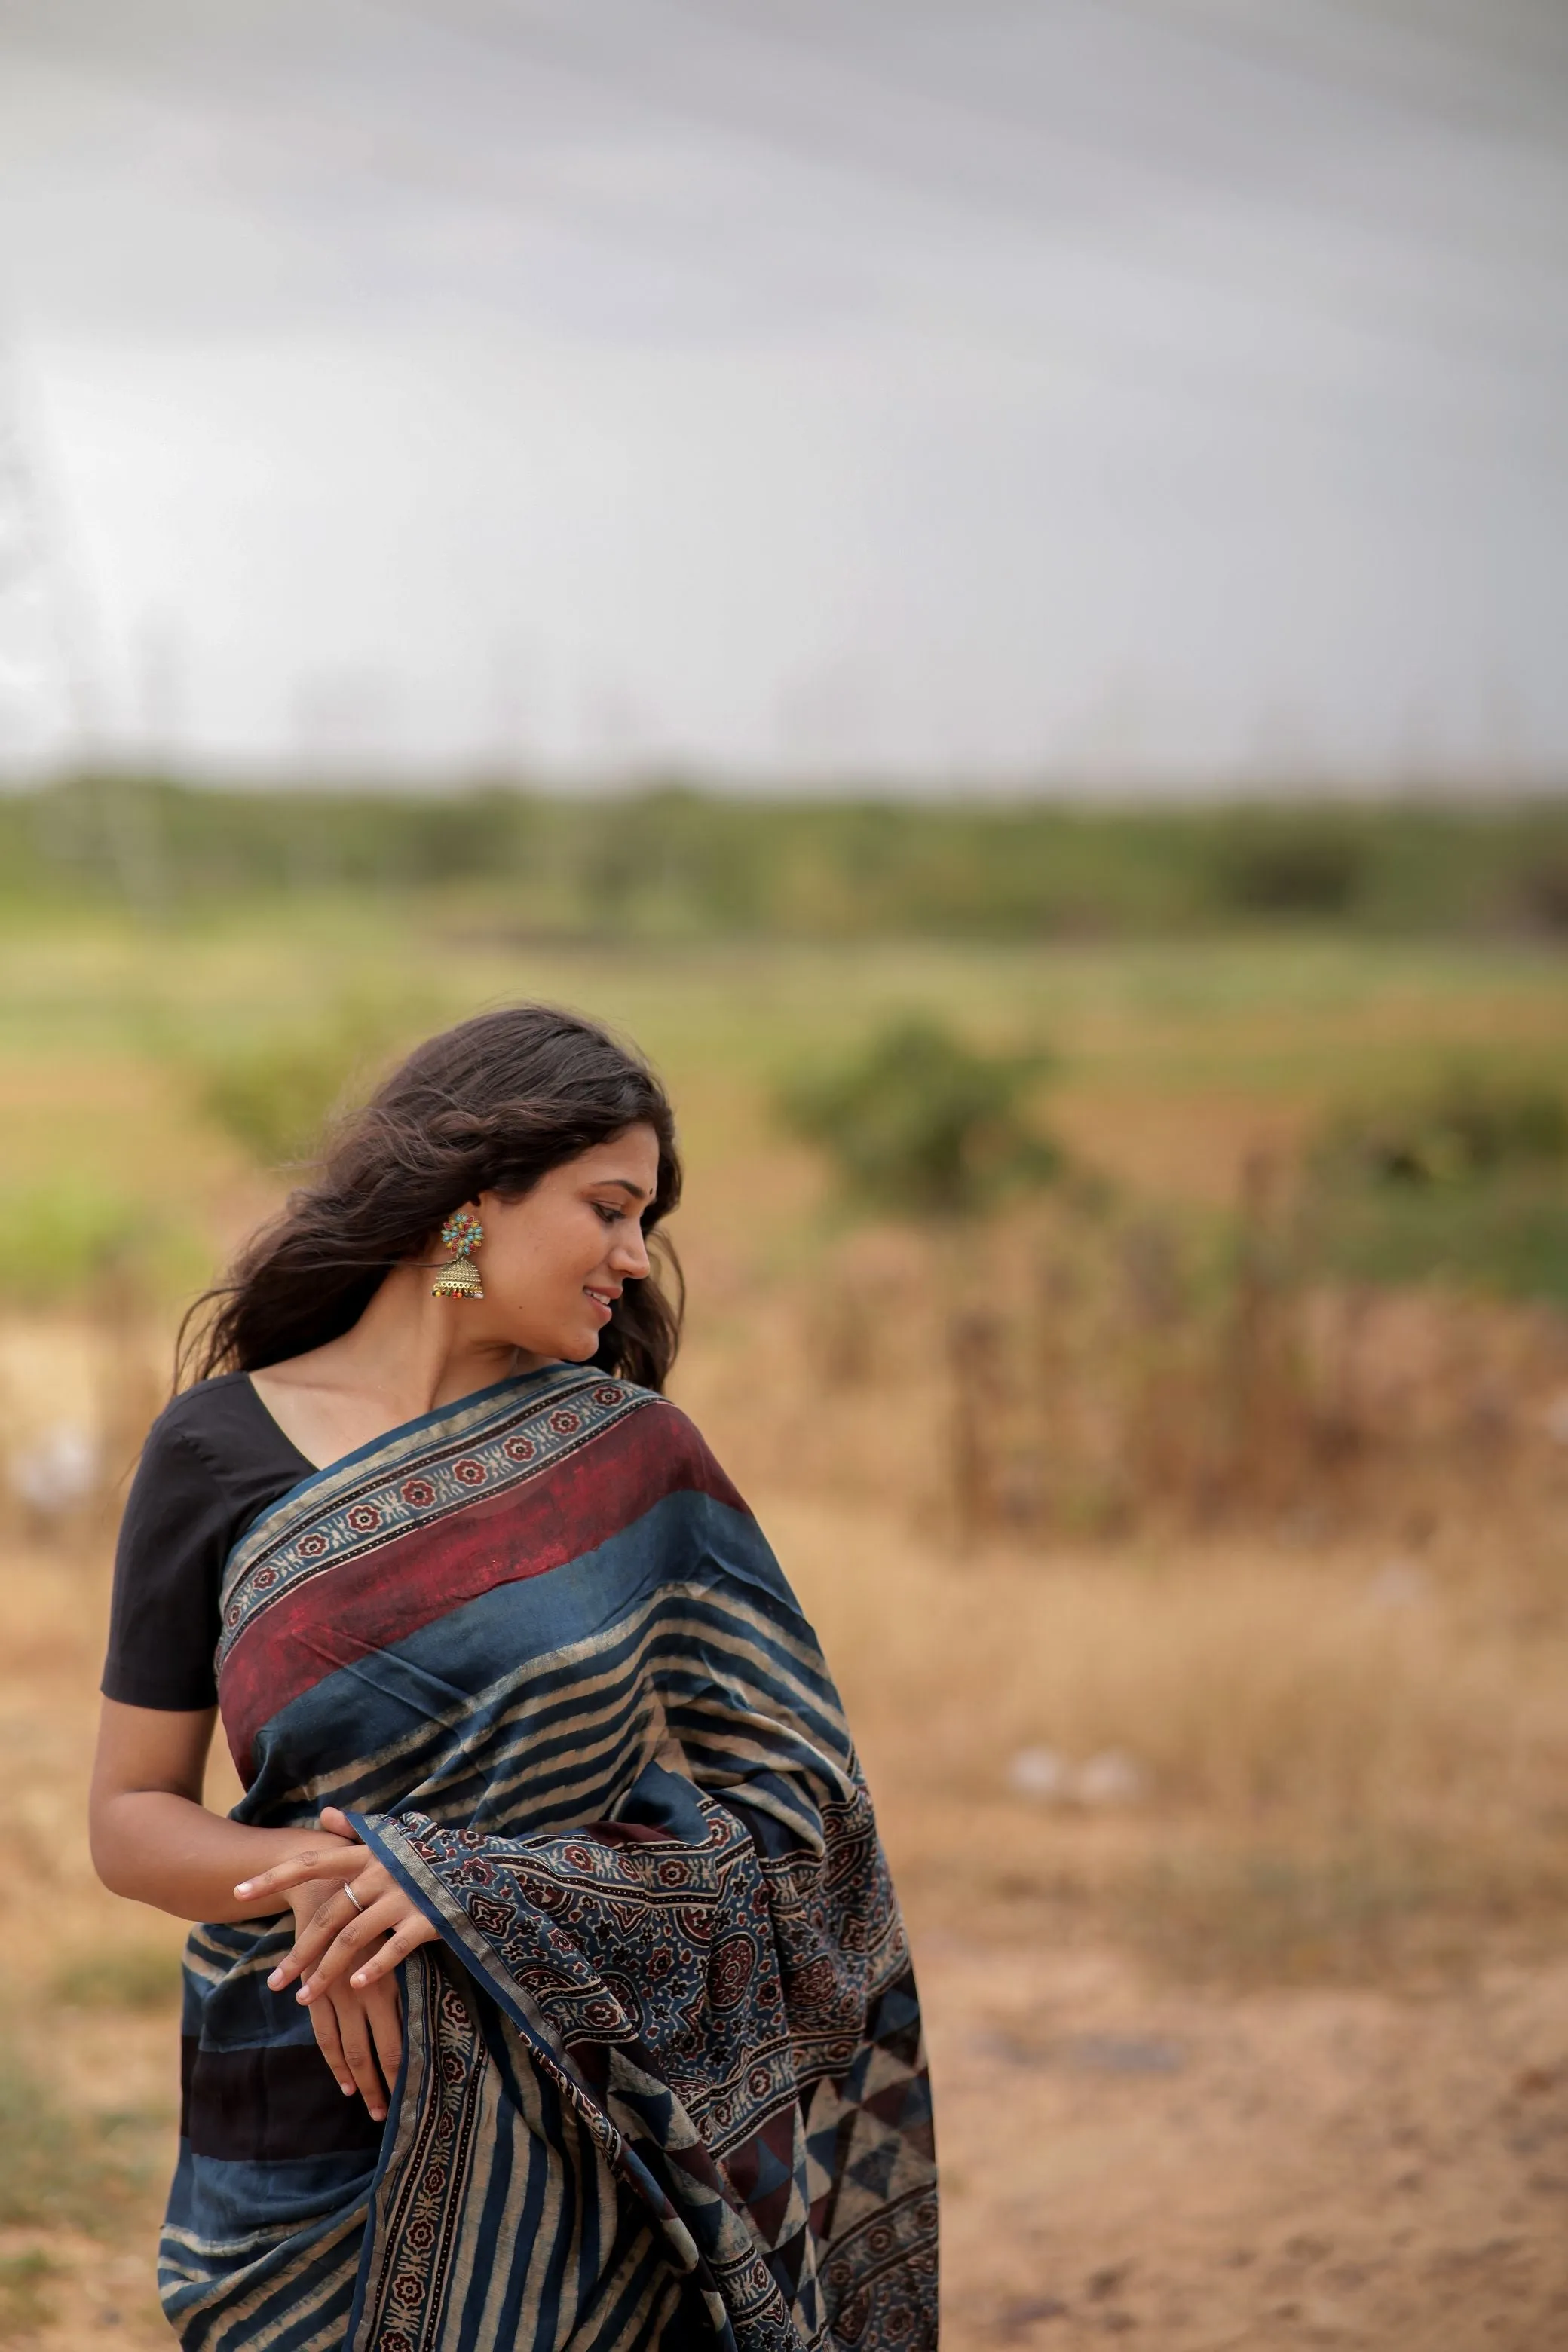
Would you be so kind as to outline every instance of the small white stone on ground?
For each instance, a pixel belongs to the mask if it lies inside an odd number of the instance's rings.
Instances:
[[[1050,1748],[1037,1746],[1022,1748],[1012,1757],[1008,1769],[1009,1783],[1017,1793],[1041,1800],[1060,1801],[1068,1796],[1071,1769],[1065,1759]]]
[[[1076,1764],[1055,1749],[1041,1745],[1016,1750],[1006,1768],[1009,1784],[1016,1793],[1039,1801],[1096,1808],[1137,1803],[1145,1792],[1145,1775],[1134,1759],[1122,1749],[1107,1749]]]
[[[1106,1749],[1089,1759],[1078,1769],[1073,1780],[1073,1794],[1080,1804],[1094,1807],[1110,1807],[1138,1803],[1144,1791],[1144,1775],[1134,1759],[1122,1749]]]
[[[1421,1606],[1430,1598],[1431,1580],[1426,1570],[1415,1562],[1396,1559],[1387,1562],[1373,1575],[1367,1588],[1367,1599],[1378,1609],[1395,1611]]]

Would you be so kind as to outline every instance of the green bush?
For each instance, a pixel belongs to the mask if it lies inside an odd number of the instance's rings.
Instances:
[[[1350,911],[1363,885],[1367,860],[1363,843],[1341,824],[1289,815],[1268,823],[1241,816],[1232,837],[1220,841],[1217,873],[1222,902],[1239,913],[1268,918],[1341,918]]]
[[[1518,910],[1526,927],[1558,940],[1568,935],[1568,853],[1557,845],[1525,862],[1513,893]]]
[[[1568,1196],[1562,1188],[1517,1179],[1492,1184],[1449,1185],[1427,1191],[1386,1190],[1336,1199],[1323,1219],[1321,1247],[1325,1265],[1351,1279],[1398,1286],[1432,1282],[1516,1298],[1546,1300],[1568,1307]]]
[[[269,1169],[310,1158],[347,1084],[351,1058],[341,1046],[328,1041],[306,1040],[268,1044],[215,1063],[199,1075],[197,1092],[201,1109],[259,1165]]]
[[[1316,1150],[1325,1174],[1382,1186],[1428,1187],[1496,1178],[1513,1171],[1558,1167],[1568,1158],[1568,1101],[1555,1087],[1479,1070],[1454,1070],[1419,1092],[1384,1104],[1357,1106],[1341,1111],[1328,1123]]]
[[[885,1028],[860,1055],[831,1070],[799,1078],[781,1091],[778,1108],[790,1129],[826,1150],[847,1192],[891,1214],[949,1215],[974,1213],[1010,1188],[1049,1181],[1062,1171],[1060,1147],[1030,1121],[1026,1098],[1047,1067],[1043,1055],[977,1052],[934,1021],[910,1016]]]
[[[320,1148],[333,1114],[368,1089],[375,1073],[405,1034],[426,1025],[422,1010],[401,1001],[393,1005],[351,1002],[313,1029],[266,1038],[248,1046],[208,1053],[193,1063],[198,1107],[262,1168],[273,1169],[311,1160]]]
[[[1352,1278],[1398,1284],[1429,1281],[1568,1304],[1568,1100],[1552,1087],[1500,1072],[1453,1070],[1429,1086],[1386,1103],[1350,1106],[1327,1121],[1309,1157],[1309,1202],[1326,1264]]]
[[[0,1297],[22,1306],[42,1306],[72,1297],[91,1287],[113,1268],[143,1255],[151,1236],[142,1206],[118,1192],[83,1179],[68,1177],[47,1187],[26,1187],[7,1192],[0,1201]]]

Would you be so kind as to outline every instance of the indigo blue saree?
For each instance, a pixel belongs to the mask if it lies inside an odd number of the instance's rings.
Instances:
[[[682,1414],[626,1381],[572,1366],[511,1380],[392,1433],[285,1494],[240,1539],[226,1570],[218,1672],[221,1717],[247,1791],[235,1817],[264,1826],[312,1828],[323,1804],[339,1804],[440,1933],[404,1967],[405,2058],[384,2127],[340,2093],[291,1990],[271,1993],[265,1977],[293,1939],[290,1918],[196,1927],[186,1948],[183,2137],[160,2252],[164,2309],[189,2352],[921,2352],[936,2344],[936,2193],[929,2089],[908,1947],[842,1711],[814,1637],[752,1517]]]

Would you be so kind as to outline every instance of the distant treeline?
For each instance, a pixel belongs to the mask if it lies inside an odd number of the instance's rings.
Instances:
[[[1384,931],[1568,934],[1568,804],[1228,804],[1170,809],[1093,808],[1062,802],[767,798],[668,786],[584,797],[489,785],[439,793],[213,788],[103,776],[0,797],[0,904],[128,903],[150,918],[182,918],[217,902],[296,893],[435,893],[485,908],[521,937],[915,936],[1009,940],[1293,923]]]

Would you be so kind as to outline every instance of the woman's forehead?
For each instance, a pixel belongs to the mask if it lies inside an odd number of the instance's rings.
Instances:
[[[617,1137],[593,1146],[564,1166],[580,1178],[587,1175],[596,1181],[621,1181],[642,1195],[652,1191],[657,1176],[658,1159],[658,1140],[650,1126],[637,1125]]]

